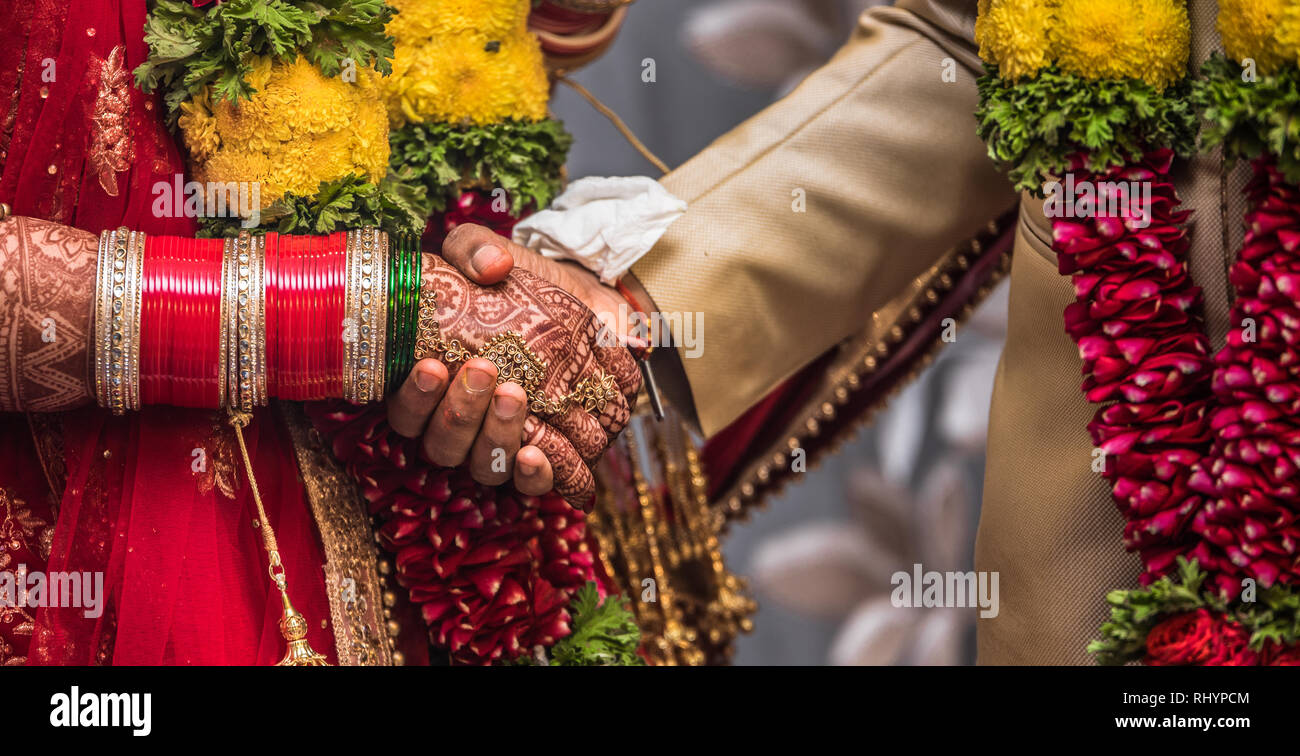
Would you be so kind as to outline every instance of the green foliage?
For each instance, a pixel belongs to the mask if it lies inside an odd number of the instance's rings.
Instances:
[[[229,0],[202,8],[194,8],[189,0],[153,0],[145,25],[145,40],[150,48],[150,57],[134,71],[137,83],[145,92],[161,90],[168,115],[174,118],[181,103],[212,85],[214,99],[248,99],[254,92],[246,81],[255,59],[264,56],[278,62],[293,62],[301,53],[328,77],[338,75],[346,59],[351,59],[358,69],[372,66],[382,74],[392,73],[393,39],[385,35],[384,28],[395,12],[381,0]]]
[[[1267,151],[1277,157],[1279,168],[1291,183],[1300,183],[1300,69],[1286,65],[1278,73],[1257,76],[1255,81],[1243,81],[1243,66],[1221,55],[1215,55],[1202,66],[1202,78],[1196,82],[1193,94],[1207,124],[1204,136],[1204,147],[1222,146],[1226,157],[1253,159]]]
[[[986,74],[979,79],[978,134],[987,144],[990,158],[1007,169],[1017,190],[1027,190],[1040,197],[1046,177],[1064,175],[1075,155],[1084,154],[1089,171],[1099,172],[1132,161],[1153,149],[1171,149],[1184,157],[1194,152],[1198,118],[1189,99],[1189,85],[1185,82],[1161,91],[1140,80],[1092,80],[1061,72],[1056,66],[1042,71],[1034,78],[1012,83],[1001,78],[994,66],[986,66]]]
[[[588,582],[577,594],[570,608],[572,619],[572,633],[551,648],[550,666],[643,666],[644,662],[637,653],[641,635],[632,615],[625,606],[626,596],[608,597],[601,603],[595,582]]]
[[[434,210],[441,211],[456,200],[464,187],[472,184],[503,188],[511,199],[513,215],[528,207],[545,208],[564,183],[562,169],[573,139],[559,121],[549,119],[538,122],[510,121],[482,126],[460,126],[441,123],[411,124],[390,133],[390,166],[395,170],[408,170],[425,186]]]
[[[1250,646],[1258,651],[1268,639],[1290,645],[1300,641],[1300,595],[1291,588],[1278,584],[1260,590],[1254,601],[1233,604],[1214,593],[1202,589],[1206,576],[1195,561],[1179,557],[1176,574],[1163,577],[1142,589],[1112,591],[1106,598],[1111,607],[1111,619],[1100,627],[1102,638],[1089,643],[1088,649],[1102,665],[1119,665],[1142,658],[1145,653],[1147,635],[1158,622],[1169,615],[1192,611],[1204,607],[1214,612],[1226,614],[1251,632]]]
[[[390,173],[378,186],[361,176],[350,175],[334,181],[322,182],[313,196],[286,195],[262,211],[259,230],[298,234],[324,234],[367,226],[377,226],[392,234],[413,234],[418,238],[422,233],[430,211],[423,186],[408,180],[409,176]],[[199,235],[207,237],[234,236],[241,230],[240,219],[223,217],[202,219]]]

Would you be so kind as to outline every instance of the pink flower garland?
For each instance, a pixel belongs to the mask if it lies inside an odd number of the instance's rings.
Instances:
[[[1300,190],[1286,181],[1270,157],[1254,161],[1254,176],[1246,191],[1249,200],[1244,245],[1229,275],[1236,291],[1227,343],[1217,356],[1213,382],[1216,404],[1210,422],[1215,440],[1211,456],[1210,479],[1197,480],[1197,488],[1214,499],[1197,513],[1192,527],[1200,540],[1190,555],[1197,559],[1220,594],[1226,597],[1241,594],[1243,577],[1255,578],[1261,586],[1293,583],[1300,576],[1298,512],[1300,493],[1296,480],[1300,462],[1300,286]]]
[[[1127,182],[1150,182],[1149,225],[1142,227],[1138,217],[1120,217],[1099,213],[1084,220],[1056,220],[1052,228],[1060,273],[1072,275],[1077,300],[1065,310],[1066,330],[1078,345],[1085,376],[1082,392],[1093,403],[1113,402],[1100,408],[1088,427],[1095,445],[1106,453],[1105,477],[1112,483],[1112,493],[1127,522],[1124,534],[1125,547],[1140,552],[1144,565],[1144,585],[1163,574],[1194,547],[1190,525],[1203,500],[1190,484],[1197,466],[1209,449],[1208,406],[1210,383],[1209,346],[1200,314],[1201,292],[1188,273],[1185,261],[1188,243],[1183,225],[1190,213],[1179,209],[1179,200],[1167,176],[1174,156],[1170,150],[1149,154],[1142,162],[1098,174],[1083,173],[1081,160],[1076,166],[1076,183],[1090,181],[1094,187],[1127,186]],[[1116,204],[1127,209],[1129,198],[1125,193]]]
[[[1092,175],[1076,162],[1075,182],[1115,188],[1119,208],[1128,208],[1128,182],[1151,183],[1149,225],[1140,224],[1138,215],[1097,213],[1085,220],[1058,220],[1053,223],[1053,243],[1061,273],[1071,275],[1077,300],[1065,310],[1066,330],[1078,344],[1085,377],[1082,389],[1089,402],[1104,403],[1088,427],[1095,444],[1108,455],[1104,474],[1125,520],[1124,545],[1142,556],[1144,585],[1174,570],[1177,556],[1195,560],[1207,574],[1206,589],[1231,602],[1239,597],[1247,576],[1263,586],[1294,583],[1300,575],[1297,472],[1300,468],[1300,189],[1287,182],[1268,157],[1255,161],[1245,243],[1230,274],[1236,293],[1227,343],[1210,364],[1208,340],[1200,313],[1203,296],[1187,272],[1186,210],[1182,210],[1168,175],[1174,154],[1158,150],[1137,163]],[[1296,657],[1295,647],[1269,643],[1261,655],[1247,650],[1242,627],[1224,617],[1211,618],[1204,608],[1197,614],[1173,615],[1158,625],[1160,641],[1148,654],[1149,663],[1263,664],[1288,663]],[[1184,633],[1192,616],[1227,652],[1183,658],[1186,653],[1166,653],[1171,633]]]

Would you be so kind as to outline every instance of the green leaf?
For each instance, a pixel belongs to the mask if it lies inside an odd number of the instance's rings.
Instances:
[[[146,92],[161,91],[169,118],[175,120],[181,103],[211,86],[216,99],[248,99],[254,92],[246,81],[254,60],[261,58],[290,63],[302,54],[326,76],[338,75],[344,60],[352,59],[357,67],[372,67],[383,75],[390,74],[394,40],[383,31],[395,11],[379,0],[229,0],[204,8],[194,8],[188,0],[154,0],[145,23],[144,37],[151,54],[134,72],[137,84]]]
[[[1221,145],[1226,157],[1233,159],[1255,159],[1266,151],[1276,156],[1279,168],[1291,183],[1300,183],[1300,69],[1287,65],[1274,74],[1258,75],[1254,81],[1243,81],[1244,70],[1238,63],[1221,55],[1214,55],[1202,67],[1202,77],[1194,84],[1193,97],[1206,123],[1203,145],[1207,150]]]
[[[1151,150],[1168,148],[1186,157],[1194,151],[1198,123],[1186,82],[1161,91],[1140,80],[1094,80],[1064,73],[1054,67],[1039,72],[1034,78],[1012,83],[999,77],[996,67],[988,66],[978,82],[980,100],[976,114],[979,136],[986,142],[990,157],[1006,169],[1016,188],[1039,196],[1048,177],[1064,173],[1078,154],[1086,155],[1093,170],[1104,170],[1135,159]]]
[[[519,215],[525,208],[545,208],[559,191],[563,182],[563,166],[573,139],[559,121],[549,119],[538,122],[509,121],[481,126],[459,126],[442,123],[410,124],[390,134],[390,171],[407,170],[424,185],[434,210],[442,210],[455,201],[464,189],[473,186],[504,189],[510,198],[512,214]]]
[[[551,649],[550,666],[643,666],[644,662],[637,652],[640,641],[640,632],[631,613],[625,608],[626,596],[608,597],[601,602],[595,582],[588,582],[576,595],[571,605],[572,632]]]
[[[431,212],[423,186],[401,173],[391,173],[377,185],[360,176],[352,175],[320,184],[316,193],[310,196],[287,194],[262,212],[259,230],[299,234],[324,234],[367,226],[378,226],[392,235],[411,234],[417,237],[423,232],[427,217]],[[200,236],[213,237],[236,236],[241,229],[239,218],[206,218],[200,224]]]

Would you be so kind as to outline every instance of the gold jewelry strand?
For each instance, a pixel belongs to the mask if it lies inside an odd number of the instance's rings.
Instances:
[[[264,507],[242,431],[251,419],[251,414],[231,410],[229,420],[234,429],[258,515],[264,544],[268,554],[268,574],[281,594],[283,613],[279,623],[280,632],[287,645],[285,655],[275,666],[329,666],[325,656],[312,649],[307,639],[309,625],[305,617],[292,606],[287,589],[287,574],[282,562],[276,537]]]
[[[440,356],[450,372],[474,356],[484,357],[497,367],[497,385],[511,380],[523,388],[529,401],[529,410],[540,417],[560,415],[577,406],[592,414],[599,415],[617,396],[619,389],[614,378],[600,370],[579,380],[568,393],[558,398],[548,397],[540,390],[548,368],[517,331],[509,330],[491,337],[477,353],[467,348],[456,339],[445,340],[436,317],[437,292],[421,290],[418,314],[415,360]]]
[[[126,323],[129,335],[129,342],[124,354],[127,361],[125,365],[127,377],[127,408],[136,412],[141,408],[140,385],[140,357],[143,283],[143,263],[146,234],[138,231],[131,232],[130,255],[131,264],[128,269],[132,273],[127,277],[131,287],[129,302],[130,316]]]
[[[95,351],[96,377],[104,383],[97,390],[99,404],[119,415],[130,409],[139,409],[138,374],[139,326],[143,235],[136,236],[123,227],[107,233],[107,244],[100,235],[105,254],[98,259],[97,312],[101,322],[96,326],[96,336],[101,338]]]

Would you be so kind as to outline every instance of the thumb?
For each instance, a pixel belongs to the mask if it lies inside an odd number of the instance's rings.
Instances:
[[[473,281],[481,285],[490,285],[500,282],[515,268],[521,268],[555,283],[561,272],[555,262],[478,224],[462,224],[454,228],[447,236],[443,244],[443,257]]]
[[[443,258],[471,280],[481,285],[491,285],[499,282],[507,276],[516,264],[511,250],[514,245],[508,240],[483,226],[475,224],[463,224],[455,227],[445,237],[442,250]]]

